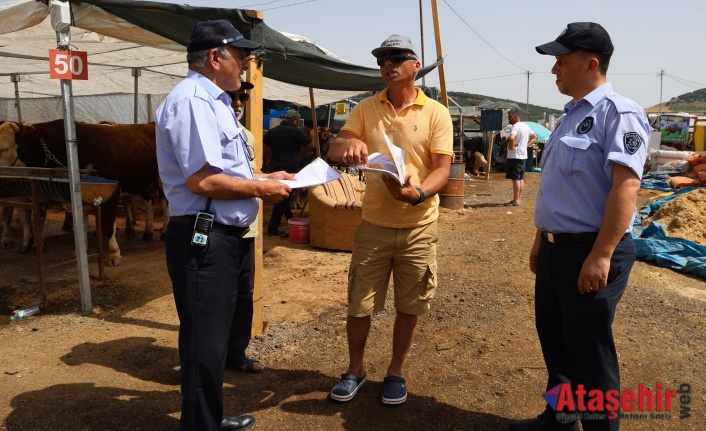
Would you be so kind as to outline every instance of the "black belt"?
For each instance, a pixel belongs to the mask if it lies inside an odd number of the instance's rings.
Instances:
[[[542,231],[542,236],[547,239],[550,243],[559,244],[587,244],[594,243],[597,238],[598,232],[571,234],[554,234],[546,231]],[[627,232],[621,237],[621,241],[632,237],[631,233]]]
[[[248,227],[242,227],[226,225],[214,221],[211,228],[211,232],[229,236],[241,238],[250,231]],[[184,216],[176,216],[170,217],[170,222],[174,222],[181,225],[188,226],[194,228],[196,216],[186,215]]]
[[[557,244],[579,244],[594,243],[598,235],[598,232],[582,233],[574,234],[568,233],[556,234],[546,231],[542,231],[542,236],[547,239],[550,243]]]

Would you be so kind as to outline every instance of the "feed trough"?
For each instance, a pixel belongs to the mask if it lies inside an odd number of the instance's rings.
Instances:
[[[71,203],[71,188],[67,169],[51,168],[0,167],[0,198],[4,198],[0,204],[13,207],[29,209],[33,211],[32,219],[38,259],[41,303],[46,304],[46,269],[43,252],[43,228],[39,212],[41,206],[50,203]],[[96,206],[96,229],[98,236],[98,260],[99,278],[103,279],[104,275],[101,220],[99,205],[114,197],[118,189],[118,182],[94,176],[92,171],[81,170],[80,174],[81,190],[81,199],[85,205]],[[30,197],[30,202],[11,199],[19,197]]]

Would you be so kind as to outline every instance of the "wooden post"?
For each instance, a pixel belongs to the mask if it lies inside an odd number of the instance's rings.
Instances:
[[[437,55],[437,59],[443,58],[441,37],[437,0],[431,0],[436,47]],[[443,63],[438,66],[440,83],[441,99],[441,103],[448,108],[449,104],[446,88],[444,65]]]
[[[309,87],[310,103],[311,105],[312,119],[314,134],[313,138],[315,142],[316,154],[317,158],[321,156],[317,122],[316,113],[316,108],[314,96],[313,87]]]
[[[255,55],[249,57],[250,65],[246,75],[247,81],[253,84],[254,88],[250,90],[250,97],[245,126],[253,135],[255,152],[256,172],[259,172],[263,161],[263,150],[262,146],[263,138],[263,64]],[[265,331],[264,311],[263,266],[263,205],[261,200],[258,212],[258,235],[255,239],[255,274],[253,300],[253,314],[252,337],[264,335]]]
[[[31,186],[32,218],[31,222],[33,223],[37,257],[39,266],[40,298],[40,302],[42,307],[46,306],[47,302],[46,285],[46,271],[44,257],[44,240],[43,225],[40,214],[40,197],[37,185],[37,181],[31,180]]]
[[[487,180],[489,179],[490,169],[492,165],[492,154],[495,131],[486,131],[486,141],[487,145],[486,154],[487,152],[486,159],[486,168],[485,179]]]

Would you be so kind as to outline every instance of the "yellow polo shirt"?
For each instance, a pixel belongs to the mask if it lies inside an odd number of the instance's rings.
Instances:
[[[380,93],[364,100],[353,108],[342,130],[350,131],[367,144],[369,154],[376,152],[392,157],[382,134],[386,132],[393,144],[405,150],[405,169],[407,174],[411,176],[410,183],[416,187],[422,183],[432,170],[431,153],[453,156],[453,131],[452,122],[448,109],[436,101],[428,98],[421,90],[417,88],[417,97],[411,105],[396,113],[388,98],[388,88]],[[439,199],[438,195],[427,198],[423,204],[416,206],[393,199],[384,184],[368,180],[363,201],[363,219],[375,225],[396,228],[405,228],[425,225],[437,219]]]

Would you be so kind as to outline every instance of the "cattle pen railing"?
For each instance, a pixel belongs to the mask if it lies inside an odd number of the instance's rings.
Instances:
[[[39,271],[40,301],[42,305],[46,305],[47,300],[46,291],[46,270],[57,266],[76,261],[76,258],[46,267],[44,257],[44,248],[43,225],[40,215],[40,208],[45,205],[70,203],[71,194],[68,169],[60,168],[0,167],[0,206],[7,206],[32,210],[31,217]],[[98,247],[98,252],[86,257],[98,257],[98,265],[99,279],[103,280],[105,275],[101,216],[100,205],[113,197],[118,188],[117,181],[103,179],[93,176],[96,172],[88,170],[80,170],[82,200],[84,204],[96,207],[96,227]],[[30,202],[17,199],[21,197],[29,198]],[[75,234],[84,235],[83,231],[78,233],[75,228]]]

